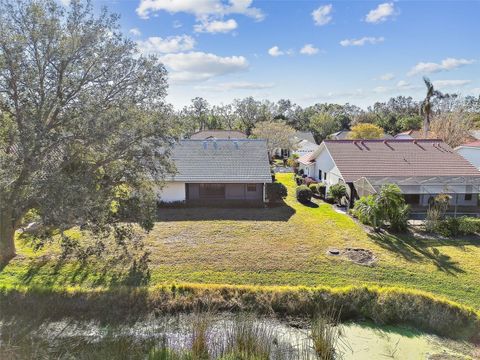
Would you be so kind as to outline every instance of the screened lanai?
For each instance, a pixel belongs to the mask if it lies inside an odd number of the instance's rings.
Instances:
[[[459,177],[446,176],[422,177],[401,177],[397,176],[391,177],[370,176],[368,177],[362,177],[353,183],[356,191],[359,197],[378,193],[383,185],[388,184],[394,184],[398,185],[405,197],[407,203],[411,205],[412,212],[425,212],[434,197],[439,194],[446,194],[450,196],[450,207],[448,211],[454,215],[480,213],[478,198],[480,193],[480,177],[457,176]]]

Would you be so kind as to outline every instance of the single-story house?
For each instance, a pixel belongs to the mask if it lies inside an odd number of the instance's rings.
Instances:
[[[248,135],[238,130],[226,130],[216,129],[214,130],[205,130],[199,131],[191,135],[190,139],[198,140],[211,139],[246,139]]]
[[[480,140],[470,142],[459,146],[455,148],[455,151],[462,156],[478,169],[480,169]]]
[[[158,201],[166,203],[181,202],[201,204],[208,203],[230,202],[257,203],[265,202],[265,184],[272,182],[266,142],[262,140],[245,139],[231,140],[193,140],[179,140],[172,149],[171,158],[176,169],[174,175],[165,179],[164,186],[157,189]]]
[[[292,145],[292,149],[282,149],[278,148],[273,151],[273,156],[282,157],[288,157],[293,154],[297,154],[300,156],[312,152],[318,146],[316,142],[312,133],[303,131],[298,131],[291,137],[290,141]]]
[[[412,206],[412,212],[424,213],[435,196],[440,193],[445,193],[451,196],[452,212],[478,213],[478,195],[480,191],[480,172],[471,164],[446,144],[439,139],[403,140],[325,140],[316,151],[299,159],[299,168],[308,176],[325,183],[327,188],[333,184],[342,183],[346,185],[349,199],[349,206],[353,205],[354,201],[361,196],[377,193],[383,184],[397,184],[405,196],[406,201]]]
[[[351,131],[349,130],[342,130],[335,133],[333,133],[327,136],[328,139],[331,140],[348,140],[350,137]],[[390,134],[384,133],[381,137],[381,139],[391,139],[393,138]]]

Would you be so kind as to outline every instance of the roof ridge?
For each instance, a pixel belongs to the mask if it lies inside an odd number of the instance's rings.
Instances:
[[[361,142],[361,141],[366,142],[390,142],[388,143],[395,142],[439,142],[444,143],[444,141],[440,139],[397,139],[394,138],[390,139],[341,139],[337,140],[331,139],[325,139],[324,142],[337,143],[342,142],[346,143]]]

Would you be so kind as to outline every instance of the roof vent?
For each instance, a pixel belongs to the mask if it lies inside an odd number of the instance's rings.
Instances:
[[[235,141],[233,142],[235,149],[239,150],[237,149],[239,149],[238,142],[239,141]]]
[[[207,149],[208,143],[207,145],[207,141],[203,141],[203,148],[206,149]]]
[[[214,149],[217,150],[218,146],[216,141],[214,139],[213,143]]]

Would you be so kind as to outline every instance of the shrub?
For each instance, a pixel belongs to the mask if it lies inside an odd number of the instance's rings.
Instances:
[[[312,194],[316,194],[317,196],[318,192],[318,188],[317,184],[313,183],[307,186],[309,187],[309,188],[312,192]]]
[[[476,218],[468,217],[464,216],[462,217],[448,217],[443,220],[437,222],[435,227],[433,231],[443,236],[448,237],[454,237],[460,235],[473,235],[480,232],[480,219]]]
[[[336,184],[331,186],[330,186],[328,190],[328,196],[334,199],[334,200],[339,206],[341,203],[341,199],[342,201],[343,197],[347,196],[347,191],[345,185],[341,184]]]
[[[326,185],[323,183],[318,183],[317,186],[317,191],[321,198],[325,198],[326,194]]]
[[[312,191],[305,185],[301,185],[296,188],[296,197],[299,202],[303,203],[307,203],[311,201],[312,193]]]
[[[462,217],[458,219],[460,220],[459,227],[459,232],[463,234],[469,235],[472,234],[476,234],[480,232],[480,218],[466,217]]]
[[[285,198],[287,195],[287,189],[285,185],[281,183],[277,182],[273,182],[275,183],[267,184],[266,187],[266,193],[267,197],[270,202],[278,202]]]
[[[382,186],[380,193],[363,197],[357,200],[351,213],[360,220],[364,224],[379,228],[386,225],[388,223],[392,230],[401,231],[407,229],[407,222],[409,214],[409,207],[405,202],[403,195],[397,185],[391,184]]]
[[[442,219],[443,219],[448,208],[451,197],[447,194],[439,194],[429,199],[429,207],[427,211],[427,215],[426,219],[425,224],[427,231],[438,231],[437,228],[442,225],[440,223]]]
[[[304,184],[304,178],[300,175],[295,175],[295,181],[297,185],[298,186]]]

